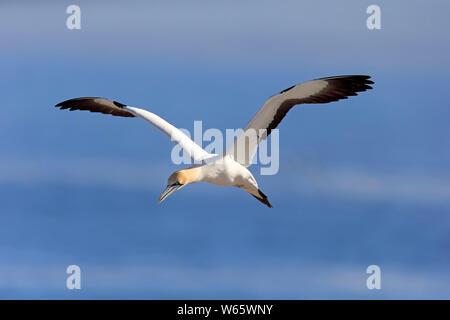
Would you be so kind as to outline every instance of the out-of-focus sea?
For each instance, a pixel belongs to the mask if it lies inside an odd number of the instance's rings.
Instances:
[[[341,7],[322,0],[317,6],[288,1],[276,8],[274,3],[252,2],[253,6],[235,3],[215,5],[199,1],[188,4],[115,3],[106,5],[81,1],[82,30],[65,30],[66,5],[47,3],[38,9],[32,3],[1,5],[0,40],[7,45],[0,54],[0,83],[2,113],[0,129],[0,299],[157,298],[275,298],[280,299],[403,298],[450,298],[450,117],[448,81],[448,23],[443,8],[383,3],[383,30],[368,31],[365,27],[365,2],[350,1]],[[63,100],[80,96],[103,96],[155,112],[175,125],[192,130],[194,120],[203,120],[203,128],[242,128],[269,96],[301,81],[332,75],[351,73],[371,74],[375,82],[374,90],[338,103],[297,107],[292,110],[280,126],[280,172],[274,176],[260,176],[258,167],[250,168],[275,209],[270,210],[241,190],[202,184],[188,186],[160,204],[156,203],[170,173],[180,168],[170,162],[171,144],[159,132],[142,121],[81,112],[60,111],[52,106]],[[73,264],[81,267],[82,290],[66,289],[66,267]],[[366,289],[367,266],[376,264],[381,268],[381,290]],[[421,26],[404,25],[420,17]]]

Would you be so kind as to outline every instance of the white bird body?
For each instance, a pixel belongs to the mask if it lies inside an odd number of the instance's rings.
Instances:
[[[202,180],[210,183],[222,186],[236,186],[244,184],[244,179],[247,179],[250,173],[248,170],[229,156],[225,155],[226,156],[221,156],[216,160],[214,162],[203,165],[199,167],[202,173]]]
[[[346,98],[371,88],[372,81],[368,80],[370,76],[342,76],[323,78],[309,81],[291,87],[270,98],[266,102],[241,133],[222,155],[208,153],[177,128],[157,115],[146,110],[129,106],[102,98],[78,98],[67,100],[56,105],[62,109],[79,110],[85,110],[125,117],[138,117],[143,119],[154,126],[182,148],[184,152],[190,156],[195,165],[189,168],[176,171],[168,178],[167,187],[159,198],[159,202],[163,201],[167,196],[187,185],[203,181],[221,186],[234,186],[244,190],[269,207],[272,207],[267,198],[261,191],[256,180],[247,168],[256,152],[259,142],[267,138],[272,129],[276,128],[290,109],[297,104],[310,103],[325,103]],[[256,139],[248,140],[247,136],[253,130],[257,131]]]
[[[202,173],[202,181],[204,181],[221,186],[232,186],[241,188],[255,195],[258,195],[258,185],[252,173],[245,167],[233,159],[228,155],[223,155],[213,162],[199,167]]]
[[[194,169],[198,172],[198,176],[190,182],[191,184],[203,181],[220,186],[232,186],[241,188],[255,196],[259,196],[258,187],[256,180],[247,168],[234,160],[230,155],[224,154],[222,155],[210,154],[196,144],[178,129],[170,124],[166,121],[158,116],[146,110],[128,106],[124,106],[123,109],[128,110],[136,116],[140,117],[152,124],[169,137],[176,140],[183,150],[191,150],[188,152],[194,160],[205,160],[209,159],[206,164],[192,167],[188,169]]]

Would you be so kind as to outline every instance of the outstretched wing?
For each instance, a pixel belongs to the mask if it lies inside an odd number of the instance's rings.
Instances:
[[[102,98],[94,97],[85,97],[72,99],[59,103],[55,106],[61,109],[69,109],[70,111],[79,110],[86,110],[106,114],[110,114],[114,116],[131,117],[138,117],[143,119],[155,127],[163,133],[175,143],[181,147],[191,158],[195,163],[200,163],[201,161],[213,156],[199,146],[180,130],[155,114],[145,110],[125,105],[117,102]]]
[[[267,138],[271,131],[276,128],[292,107],[299,104],[311,104],[326,103],[346,99],[350,96],[356,96],[358,92],[366,91],[373,88],[369,85],[375,83],[370,80],[370,76],[362,75],[344,75],[317,79],[305,82],[286,89],[268,99],[263,106],[248,124],[244,130],[226,150],[226,154],[230,155],[237,161],[243,165],[249,166],[256,152],[259,142]]]

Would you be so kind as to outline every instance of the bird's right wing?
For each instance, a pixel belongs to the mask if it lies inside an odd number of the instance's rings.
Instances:
[[[79,110],[86,110],[106,114],[110,114],[114,116],[131,117],[138,117],[143,119],[158,129],[174,142],[182,148],[184,152],[188,154],[194,162],[199,163],[208,158],[212,157],[213,155],[208,153],[193,141],[185,134],[180,130],[155,114],[145,110],[125,105],[117,102],[102,98],[94,97],[84,97],[67,100],[56,105],[61,109],[69,109],[70,111]]]
[[[346,99],[350,96],[356,96],[358,92],[369,90],[374,82],[370,80],[370,76],[362,75],[344,75],[317,79],[298,84],[284,90],[268,99],[263,106],[251,120],[244,130],[226,150],[226,154],[232,156],[236,161],[245,166],[249,166],[256,152],[259,142],[267,138],[273,129],[275,129],[293,106],[301,104],[318,104],[331,102]]]

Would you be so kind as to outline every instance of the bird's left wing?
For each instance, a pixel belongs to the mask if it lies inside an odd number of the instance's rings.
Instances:
[[[102,98],[94,97],[82,97],[68,100],[57,104],[56,107],[63,109],[69,109],[70,111],[79,110],[84,110],[117,116],[128,117],[138,117],[143,119],[155,127],[163,133],[175,143],[181,147],[191,158],[194,162],[199,163],[204,160],[213,156],[199,146],[180,130],[155,114],[145,110],[125,105],[117,102]]]
[[[260,141],[266,139],[273,129],[275,129],[293,106],[300,104],[311,104],[326,103],[346,99],[350,96],[356,96],[358,92],[364,91],[373,88],[369,85],[375,83],[370,80],[370,76],[362,75],[346,75],[323,78],[312,80],[296,85],[284,90],[268,99],[263,106],[248,124],[244,130],[226,150],[226,154],[232,156],[236,161],[245,166],[249,166],[257,150],[257,147]]]

